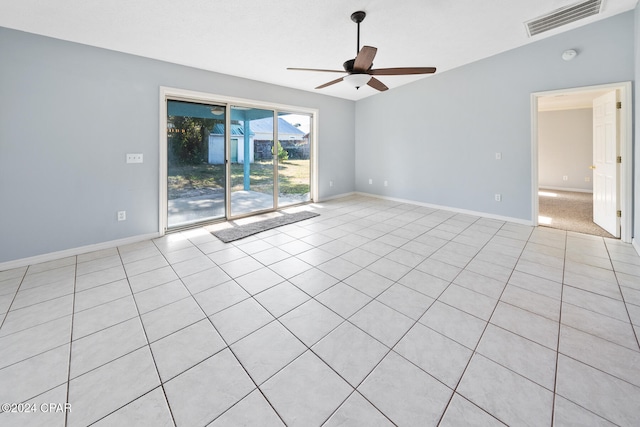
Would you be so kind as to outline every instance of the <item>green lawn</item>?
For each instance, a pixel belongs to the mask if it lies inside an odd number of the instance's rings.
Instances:
[[[168,172],[168,190],[170,199],[180,198],[189,194],[194,190],[199,190],[211,188],[216,189],[224,189],[225,183],[225,171],[224,165],[199,164],[200,165],[170,166]],[[303,194],[310,192],[309,181],[310,165],[309,160],[288,160],[279,162],[279,194]],[[250,182],[251,190],[268,194],[273,192],[273,162],[252,162]],[[233,163],[231,167],[231,175],[232,191],[243,190],[243,165]]]

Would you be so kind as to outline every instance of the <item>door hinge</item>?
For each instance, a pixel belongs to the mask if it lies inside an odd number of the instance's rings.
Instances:
[[[622,214],[621,210],[617,210],[616,214],[618,218],[621,218]]]
[[[617,109],[621,109],[622,108],[622,104],[619,100],[617,103],[616,101],[616,107]]]
[[[617,163],[622,163],[622,160],[621,156],[617,156]]]

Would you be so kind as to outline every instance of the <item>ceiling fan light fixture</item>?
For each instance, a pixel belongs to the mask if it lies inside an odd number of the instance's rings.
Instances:
[[[362,86],[366,85],[371,79],[371,76],[368,74],[359,73],[361,74],[351,74],[343,78],[343,81],[357,89]]]
[[[225,113],[225,109],[223,107],[219,106],[213,106],[215,107],[211,108],[211,112],[212,114],[217,116],[221,115]]]

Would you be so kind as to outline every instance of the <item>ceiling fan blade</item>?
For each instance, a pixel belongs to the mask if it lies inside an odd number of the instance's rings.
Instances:
[[[355,59],[353,70],[355,73],[359,73],[366,72],[372,66],[374,58],[377,52],[377,48],[369,46],[363,46]]]
[[[287,68],[287,70],[304,71],[326,72],[340,73],[344,73],[346,71],[342,70],[336,70],[322,69],[302,68]]]
[[[436,73],[436,67],[398,67],[396,68],[385,68],[375,69],[369,70],[368,74],[375,75],[403,75],[426,74]]]
[[[367,84],[373,88],[378,90],[379,91],[384,91],[388,90],[388,87],[383,83],[377,79],[373,77],[372,77]]]
[[[317,87],[314,89],[321,89],[332,85],[341,82],[343,79],[343,77],[337,79],[324,84]]]

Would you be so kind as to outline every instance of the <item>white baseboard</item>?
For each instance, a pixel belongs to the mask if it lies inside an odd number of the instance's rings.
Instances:
[[[4,262],[0,262],[0,271],[51,261],[65,257],[74,256],[86,253],[139,242],[156,238],[163,235],[159,232],[135,236],[127,238],[115,240],[79,247],[39,255],[30,257],[13,260]],[[322,202],[352,196],[356,194],[355,192],[349,192],[320,199],[318,202]]]
[[[593,190],[574,188],[561,187],[545,186],[540,186],[539,189],[543,191],[546,190],[562,191],[573,192],[589,193],[593,193]]]
[[[317,201],[319,202],[324,202],[336,199],[352,196],[358,194],[357,192],[348,192],[350,193],[345,193],[331,196],[322,198]]]
[[[115,240],[79,247],[44,254],[0,263],[0,271],[51,261],[58,259],[115,247],[126,245],[156,238],[161,236],[161,233],[158,232],[154,233],[141,235]]]
[[[0,271],[51,261],[65,257],[74,256],[86,253],[139,242],[156,238],[162,236],[162,232],[141,235],[84,246],[10,261],[0,263]],[[322,202],[357,195],[365,196],[404,203],[436,209],[446,210],[448,211],[504,221],[530,226],[534,226],[532,221],[486,213],[420,202],[412,200],[396,198],[363,192],[350,192],[323,198],[317,202]],[[631,244],[640,256],[640,243],[637,239],[633,239]]]
[[[363,192],[356,192],[355,194],[393,201],[421,206],[430,208],[443,210],[486,218],[515,223],[529,226],[533,226],[533,221],[525,220],[518,218],[502,216],[483,212],[474,211],[463,209],[420,202],[412,200],[389,197]]]
[[[631,243],[638,255],[640,255],[640,243],[638,240],[638,239],[633,238]]]

